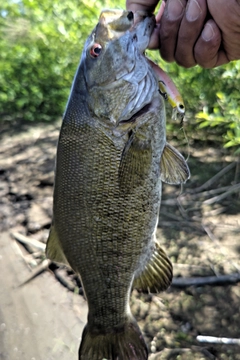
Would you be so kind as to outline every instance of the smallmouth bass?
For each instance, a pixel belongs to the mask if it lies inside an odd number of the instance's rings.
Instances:
[[[150,63],[144,54],[155,24],[154,16],[145,14],[141,12],[134,14],[130,11],[112,10],[104,10],[101,14],[97,25],[85,43],[79,67],[75,76],[62,124],[58,145],[55,175],[53,219],[46,251],[48,257],[54,261],[69,264],[80,277],[89,307],[88,322],[84,330],[79,350],[79,360],[147,360],[148,351],[140,330],[131,313],[129,305],[130,292],[133,287],[146,291],[157,292],[167,289],[172,280],[172,264],[156,240],[155,236],[161,199],[161,182],[182,183],[189,177],[188,167],[182,155],[175,149],[166,143],[164,98],[159,93],[158,79]]]

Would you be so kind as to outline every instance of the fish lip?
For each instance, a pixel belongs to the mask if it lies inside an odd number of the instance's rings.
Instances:
[[[138,12],[134,12],[134,21],[132,26],[129,30],[130,32],[135,33],[133,36],[138,43],[138,50],[143,54],[146,49],[148,46],[150,39],[152,33],[156,25],[156,23],[155,16],[151,13],[144,11],[136,11]]]
[[[134,17],[134,20],[133,27],[135,27],[146,18],[154,18],[155,20],[155,16],[151,13],[147,11],[142,10],[138,10],[133,13]]]
[[[123,34],[133,26],[134,20],[134,15],[132,11],[123,10],[117,9],[106,9],[101,11],[101,13],[99,17],[99,21],[98,24],[102,30],[105,29],[106,35],[108,37],[111,39],[120,37]]]
[[[151,21],[154,20],[154,27],[156,24],[155,16],[151,13],[147,11],[143,10],[138,10],[133,13],[133,24],[130,30],[135,29],[138,25],[140,23],[146,19],[147,18],[151,19]]]

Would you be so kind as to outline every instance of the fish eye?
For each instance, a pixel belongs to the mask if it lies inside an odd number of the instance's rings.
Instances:
[[[94,58],[98,57],[101,52],[102,48],[102,46],[100,44],[97,43],[93,44],[93,45],[90,50],[90,55]]]

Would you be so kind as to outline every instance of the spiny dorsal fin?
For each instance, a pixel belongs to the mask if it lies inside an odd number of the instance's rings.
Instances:
[[[174,148],[174,147],[167,143],[166,144],[161,158],[160,167],[161,175],[161,180],[166,183],[171,184],[178,184],[185,183],[190,177],[190,171],[186,161],[179,151]]]
[[[47,258],[48,258],[55,262],[63,263],[67,265],[69,265],[69,264],[64,254],[59,241],[57,233],[55,229],[54,225],[52,225],[50,231],[49,236],[47,242],[46,252]]]
[[[165,290],[170,286],[172,279],[172,265],[169,259],[164,251],[156,241],[155,244],[155,249],[150,259],[140,276],[134,279],[133,287],[144,292],[149,291],[147,292],[156,293]]]

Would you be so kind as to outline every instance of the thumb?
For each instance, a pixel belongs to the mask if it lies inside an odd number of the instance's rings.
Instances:
[[[130,10],[134,12],[139,10],[143,10],[151,12],[154,12],[156,5],[157,7],[158,1],[159,0],[148,0],[150,1],[142,0],[127,0],[126,2],[126,6],[127,10]]]

